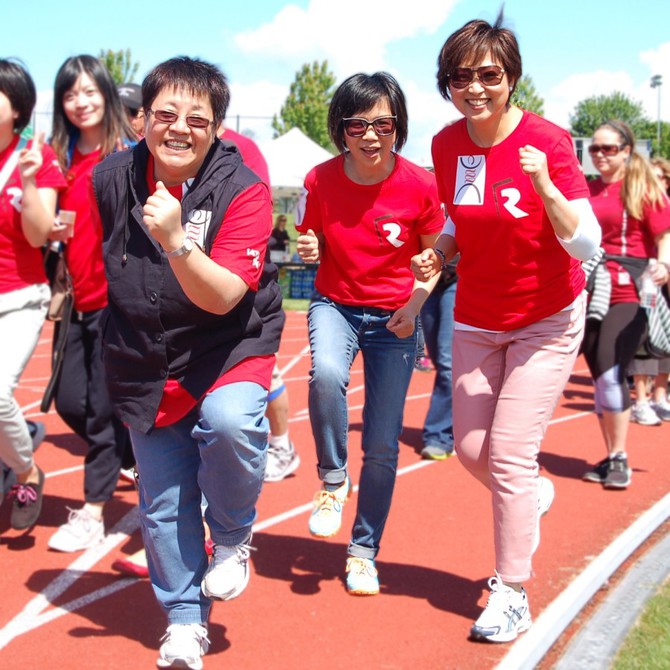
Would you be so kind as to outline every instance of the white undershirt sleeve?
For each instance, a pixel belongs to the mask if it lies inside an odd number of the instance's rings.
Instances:
[[[570,201],[570,205],[577,211],[579,217],[579,221],[573,237],[569,240],[564,240],[557,236],[557,240],[569,255],[581,261],[587,261],[595,255],[600,246],[602,234],[601,228],[594,214],[588,199],[582,198]]]

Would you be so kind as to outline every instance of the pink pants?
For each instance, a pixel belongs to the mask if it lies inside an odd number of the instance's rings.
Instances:
[[[583,335],[585,300],[580,295],[571,310],[563,311],[523,328],[502,333],[455,330],[453,342],[453,409],[456,452],[464,466],[491,491],[493,511],[496,570],[504,582],[521,583],[530,577],[532,549],[537,520],[538,506],[537,488],[539,448],[552,415],[573,367]]]

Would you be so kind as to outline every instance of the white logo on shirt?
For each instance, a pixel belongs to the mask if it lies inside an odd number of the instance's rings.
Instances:
[[[15,187],[10,187],[5,191],[10,198],[10,203],[18,212],[22,212],[22,197],[23,193],[21,188]]]
[[[502,206],[515,218],[519,219],[530,215],[515,205],[521,200],[521,195],[518,189],[514,188],[505,188],[500,191],[501,196],[506,199]]]
[[[382,224],[382,228],[387,234],[386,236],[389,243],[394,247],[398,248],[404,245],[404,241],[398,239],[402,231],[402,230],[399,224],[393,222]]]
[[[458,205],[482,205],[486,178],[486,164],[485,157],[481,155],[477,156],[469,155],[467,156],[459,156],[458,160],[453,204]]]
[[[255,249],[247,248],[247,256],[252,257],[252,264],[254,268],[260,268],[260,252]]]

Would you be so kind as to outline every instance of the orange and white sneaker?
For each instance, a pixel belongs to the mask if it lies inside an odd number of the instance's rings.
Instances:
[[[353,556],[349,556],[346,565],[347,579],[346,581],[348,593],[354,595],[374,595],[378,594],[380,590],[379,586],[378,573],[373,559],[369,559]]]
[[[339,531],[341,526],[343,505],[349,497],[351,493],[351,485],[348,476],[341,486],[337,489],[333,491],[329,491],[324,488],[317,492],[314,498],[313,505],[314,507],[309,520],[309,530],[312,535],[316,537],[326,538],[334,535]]]

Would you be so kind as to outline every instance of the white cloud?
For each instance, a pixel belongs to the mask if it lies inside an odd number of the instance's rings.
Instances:
[[[648,76],[640,82],[634,81],[630,73],[625,71],[616,72],[600,70],[593,72],[572,75],[551,89],[545,97],[545,114],[547,118],[564,127],[569,127],[569,115],[573,112],[578,102],[590,97],[600,95],[609,95],[617,91],[622,93],[634,101],[642,104],[645,113],[652,120],[658,120],[658,97],[660,92],[661,100],[661,118],[667,120],[670,116],[670,41],[655,49],[642,52],[639,57],[641,63],[648,67]],[[662,85],[660,90],[650,88],[651,77],[657,74],[662,75]]]
[[[422,34],[431,34],[442,25],[458,0],[412,0],[410,12],[407,0],[387,0],[383,2],[352,0],[311,0],[306,9],[287,4],[271,21],[254,30],[238,34],[234,40],[240,51],[283,59],[300,56],[302,60],[316,58],[327,58],[331,69],[339,76],[358,71],[385,69],[387,45],[397,40]]]
[[[665,42],[655,49],[640,53],[640,61],[649,67],[649,78],[638,89],[638,97],[643,103],[649,117],[653,120],[658,120],[658,105],[660,93],[661,119],[666,120],[670,119],[670,42]],[[661,88],[651,89],[650,82],[653,75],[662,75]]]
[[[409,126],[408,141],[401,153],[409,159],[423,166],[431,165],[432,161],[430,152],[432,137],[444,126],[461,116],[452,103],[448,102],[441,97],[436,86],[431,90],[420,89],[411,79],[403,89],[407,100],[409,120]]]
[[[227,113],[226,124],[230,127],[243,133],[253,136],[254,140],[261,143],[272,138],[271,122],[273,115],[278,113],[288,94],[288,88],[282,85],[262,80],[247,84],[231,83],[231,102]]]
[[[563,127],[569,128],[569,115],[574,112],[576,105],[581,101],[587,98],[600,95],[608,95],[614,92],[619,91],[632,97],[633,83],[631,76],[626,72],[617,72],[597,71],[589,73],[579,73],[571,76],[552,88],[546,96],[544,105],[545,117]]]

